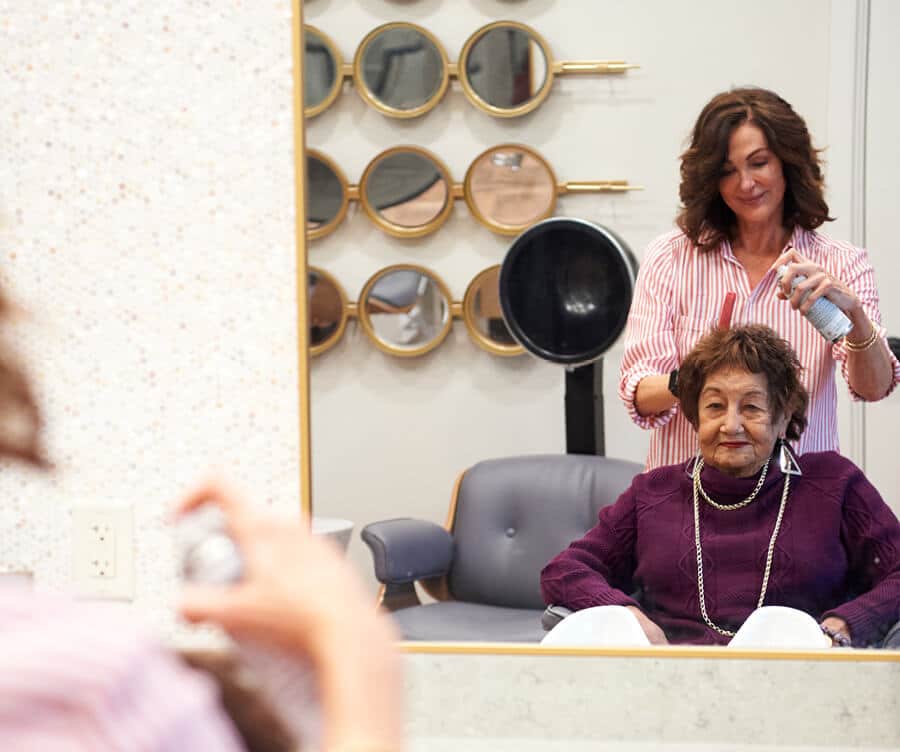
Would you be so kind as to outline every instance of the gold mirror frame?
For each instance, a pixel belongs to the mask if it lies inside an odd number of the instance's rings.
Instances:
[[[438,642],[416,641],[399,643],[399,649],[405,653],[477,655],[606,656],[616,658],[648,658],[655,659],[700,658],[718,660],[761,660],[870,663],[900,663],[900,650],[847,650],[837,649],[813,651],[748,649],[744,650],[688,646],[656,646],[647,648],[542,648],[538,645],[506,643],[472,642]],[[292,0],[294,21],[293,28],[294,94],[295,229],[297,281],[297,349],[299,409],[299,486],[301,511],[307,519],[312,517],[309,363],[309,349],[307,307],[307,261],[305,203],[305,169],[306,161],[303,98],[302,0]]]
[[[475,306],[477,294],[483,281],[493,276],[497,277],[498,296],[499,300],[499,275],[501,264],[496,264],[481,271],[472,279],[466,289],[462,303],[462,318],[471,338],[479,347],[492,354],[503,357],[512,357],[521,355],[525,353],[524,348],[517,343],[510,345],[500,344],[483,333],[475,324],[476,314]]]
[[[313,515],[312,499],[311,456],[310,391],[307,257],[306,236],[306,166],[303,71],[304,56],[302,0],[292,0],[293,19],[292,30],[293,86],[294,156],[296,275],[297,363],[299,466],[299,509],[302,519],[311,520]]]
[[[308,231],[308,239],[313,240],[332,234],[345,218],[350,201],[359,201],[365,213],[374,224],[387,234],[394,237],[410,239],[425,237],[439,230],[451,216],[455,199],[463,199],[475,220],[487,229],[500,235],[515,236],[536,223],[553,215],[559,196],[578,193],[619,193],[642,190],[642,186],[632,185],[626,180],[572,181],[559,181],[547,160],[532,147],[516,143],[502,143],[486,149],[473,160],[467,169],[463,183],[455,183],[445,163],[433,153],[423,147],[412,145],[399,145],[378,153],[366,166],[359,184],[351,184],[334,161],[318,150],[307,148],[307,159],[313,157],[329,167],[342,186],[343,197],[341,206],[335,217],[327,223]],[[554,187],[554,193],[548,208],[538,216],[520,224],[505,224],[490,218],[478,207],[471,188],[474,171],[480,161],[493,152],[502,150],[518,150],[533,158],[544,168]],[[373,172],[382,161],[389,156],[403,153],[414,154],[430,161],[443,178],[447,187],[447,200],[441,212],[428,222],[418,226],[399,225],[383,217],[367,198],[367,186]]]
[[[305,152],[304,168],[307,168],[309,158],[317,159],[332,171],[342,188],[342,200],[341,205],[335,217],[328,222],[312,229],[306,227],[306,237],[310,240],[322,238],[334,232],[346,216],[351,198],[357,198],[356,187],[350,185],[344,173],[332,159],[319,150],[307,148]],[[306,214],[304,205],[304,216]]]
[[[421,116],[436,107],[445,94],[449,86],[451,65],[444,47],[432,33],[420,26],[409,22],[392,22],[381,25],[369,32],[359,45],[354,56],[352,70],[357,92],[367,104],[387,116],[400,119],[409,119]],[[436,49],[442,61],[442,76],[437,90],[430,99],[418,107],[408,110],[403,110],[389,106],[376,97],[365,84],[365,79],[362,73],[363,57],[369,43],[380,34],[398,28],[413,30],[425,37]]]
[[[420,351],[402,350],[387,345],[375,335],[370,321],[360,321],[367,336],[382,351],[401,357],[416,357],[437,348],[449,334],[454,319],[462,319],[473,342],[486,352],[503,357],[519,356],[525,354],[524,348],[517,344],[511,345],[501,344],[484,335],[475,324],[475,298],[482,281],[491,274],[499,276],[500,264],[494,265],[479,272],[468,285],[462,302],[454,301],[445,282],[437,273],[423,266],[401,264],[386,267],[377,271],[368,279],[359,295],[359,302],[350,302],[340,284],[333,275],[317,266],[308,266],[308,274],[316,274],[335,288],[341,301],[341,315],[338,327],[328,339],[317,345],[311,345],[310,354],[315,357],[333,348],[340,341],[351,318],[364,319],[360,314],[361,304],[370,289],[384,274],[394,270],[414,270],[425,274],[436,283],[449,304],[449,328]]]
[[[344,333],[351,314],[351,306],[344,289],[333,275],[318,267],[307,266],[307,277],[316,274],[321,279],[333,286],[340,300],[341,313],[337,329],[325,341],[315,345],[310,335],[310,356],[315,357],[335,346],[340,340]],[[310,329],[313,324],[313,296],[310,294]]]
[[[365,332],[374,345],[385,353],[402,358],[412,358],[424,355],[438,347],[446,338],[452,329],[453,319],[453,302],[449,290],[443,280],[436,274],[423,266],[412,264],[395,264],[379,270],[368,279],[360,293],[356,308],[357,317]],[[447,308],[446,320],[437,335],[424,345],[417,348],[403,349],[389,345],[380,339],[370,318],[367,308],[367,301],[372,289],[379,280],[388,274],[397,271],[413,271],[428,277],[437,287],[446,302]]]
[[[454,184],[449,171],[445,164],[435,155],[423,147],[413,146],[398,146],[386,150],[375,156],[365,168],[356,191],[359,200],[365,212],[375,225],[391,236],[402,238],[417,238],[426,236],[435,232],[446,222],[452,212],[456,196],[454,192]],[[409,226],[396,224],[384,217],[369,200],[367,188],[373,173],[384,160],[396,154],[414,154],[430,161],[442,177],[447,189],[444,207],[431,221],[418,226]]]
[[[313,33],[319,36],[332,58],[336,73],[334,83],[326,96],[319,104],[309,107],[305,107],[305,91],[304,95],[304,118],[314,118],[329,108],[340,95],[344,80],[348,74],[340,51],[330,37],[318,28],[306,23],[303,27],[303,49],[304,55],[306,50],[306,33]]]

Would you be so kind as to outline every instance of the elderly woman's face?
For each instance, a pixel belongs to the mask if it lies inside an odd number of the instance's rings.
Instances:
[[[729,141],[728,154],[722,169],[719,185],[719,191],[725,203],[735,214],[739,223],[753,224],[782,223],[783,207],[786,186],[782,162],[775,153],[771,151],[764,133],[759,127],[751,122],[745,122],[733,131]]]
[[[714,372],[708,376],[700,393],[698,408],[698,436],[700,449],[704,462],[729,475],[737,477],[746,477],[757,473],[771,455],[777,438],[783,434],[788,422],[786,416],[772,416],[767,383],[765,375],[734,369]]]

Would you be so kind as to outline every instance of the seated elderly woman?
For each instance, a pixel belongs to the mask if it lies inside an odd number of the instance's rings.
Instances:
[[[681,408],[698,434],[699,454],[687,463],[659,468],[638,476],[615,503],[600,512],[598,525],[556,557],[542,570],[541,585],[545,601],[578,611],[604,605],[628,608],[650,643],[726,644],[744,623],[764,613],[795,614],[808,622],[819,642],[859,646],[876,644],[900,617],[900,522],[854,463],[832,451],[794,456],[786,442],[798,439],[805,426],[806,393],[799,380],[800,365],[794,351],[768,327],[755,325],[714,330],[699,341],[679,370]],[[595,610],[613,612],[636,627],[630,615],[621,608]],[[566,618],[550,635],[584,613]],[[640,591],[640,602],[628,594]]]

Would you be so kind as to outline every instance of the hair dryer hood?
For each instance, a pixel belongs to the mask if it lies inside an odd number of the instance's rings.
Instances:
[[[503,260],[500,276],[500,301],[504,317],[512,335],[526,350],[543,359],[568,366],[584,365],[600,358],[621,334],[624,328],[632,298],[637,265],[628,246],[610,230],[583,220],[557,217],[539,222],[524,232],[513,243]]]

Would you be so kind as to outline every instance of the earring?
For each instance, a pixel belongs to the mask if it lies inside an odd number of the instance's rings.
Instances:
[[[778,454],[779,458],[779,466],[783,474],[801,476],[802,471],[796,458],[788,443],[784,438],[780,438]]]

